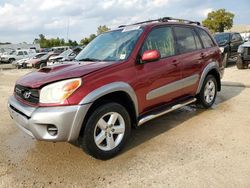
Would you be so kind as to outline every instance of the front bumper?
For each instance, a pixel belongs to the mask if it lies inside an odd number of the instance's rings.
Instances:
[[[80,131],[82,126],[83,120],[91,104],[81,105],[68,106],[52,107],[31,107],[23,104],[16,100],[15,96],[10,96],[8,103],[8,108],[10,115],[15,122],[17,126],[29,135],[39,140],[51,141],[55,142],[60,141],[75,141],[79,136]],[[57,131],[57,135],[51,135],[48,131],[48,127],[52,126],[52,125],[56,127]]]

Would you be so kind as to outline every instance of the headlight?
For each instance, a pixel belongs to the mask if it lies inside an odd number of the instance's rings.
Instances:
[[[48,85],[42,88],[40,94],[40,98],[39,102],[42,103],[61,103],[71,95],[74,91],[80,87],[82,82],[80,78],[76,78],[78,79],[72,79],[61,81],[51,84]]]
[[[223,47],[221,47],[219,48],[222,53],[223,53],[225,48]]]

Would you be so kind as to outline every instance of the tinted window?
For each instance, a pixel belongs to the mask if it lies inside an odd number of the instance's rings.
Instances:
[[[19,56],[24,54],[23,53],[22,51],[21,51],[19,51],[17,55]]]
[[[169,27],[164,27],[160,28],[157,28],[150,32],[142,47],[141,55],[142,53],[148,50],[158,50],[160,53],[162,58],[171,56],[175,54],[174,45],[174,40],[172,32],[172,29]]]
[[[198,49],[202,49],[202,45],[200,40],[197,34],[193,31],[194,37],[195,37],[196,47]]]
[[[28,55],[28,54],[25,50],[24,53],[23,51],[24,55]]]
[[[205,48],[213,47],[214,45],[214,44],[211,38],[206,31],[202,30],[204,29],[197,28],[197,29],[202,41]]]
[[[230,40],[230,34],[228,33],[218,33],[220,34],[215,34],[214,37],[216,41],[219,45],[222,45],[226,43]]]
[[[191,28],[183,27],[175,27],[175,32],[177,45],[177,49],[179,53],[184,53],[193,51],[197,49],[197,46],[193,30]]]
[[[237,33],[235,33],[234,35],[233,33],[232,40],[235,41],[242,41],[241,35]]]

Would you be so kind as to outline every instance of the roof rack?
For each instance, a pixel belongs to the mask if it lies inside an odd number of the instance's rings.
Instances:
[[[138,22],[133,24],[127,25],[122,25],[117,28],[121,28],[123,27],[137,25],[146,23],[157,22],[167,22],[172,21],[181,22],[189,24],[192,24],[201,25],[200,22],[196,21],[187,20],[183,19],[168,17],[164,17],[162,18],[156,19],[144,21],[142,22]]]

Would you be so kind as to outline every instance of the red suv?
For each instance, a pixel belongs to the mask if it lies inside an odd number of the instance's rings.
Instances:
[[[215,100],[217,92],[221,90],[221,78],[223,74],[223,68],[220,50],[207,30],[197,22],[175,19],[167,17],[160,19],[142,22],[131,25],[125,25],[100,35],[81,51],[74,62],[69,62],[51,67],[45,67],[35,72],[30,73],[19,79],[16,83],[13,96],[9,98],[8,107],[11,116],[19,127],[25,132],[38,140],[72,142],[78,140],[85,151],[96,158],[103,159],[108,159],[116,155],[123,147],[130,133],[131,127],[139,126],[146,122],[186,105],[196,102],[206,108],[211,107]]]

